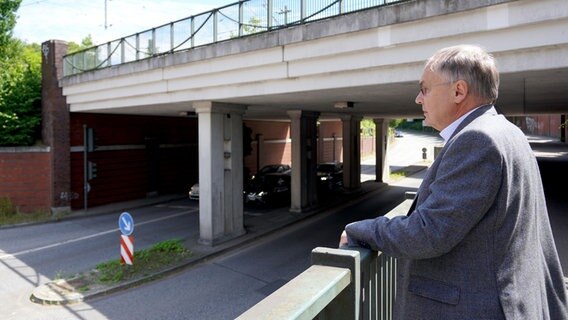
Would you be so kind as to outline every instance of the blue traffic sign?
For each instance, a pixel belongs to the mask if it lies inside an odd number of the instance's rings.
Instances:
[[[128,212],[124,212],[120,215],[118,223],[119,227],[119,228],[123,235],[128,236],[132,234],[134,229],[134,222],[132,217]]]

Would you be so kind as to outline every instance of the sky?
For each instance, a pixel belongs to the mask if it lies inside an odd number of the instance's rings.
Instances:
[[[48,40],[61,40],[79,43],[90,34],[95,44],[103,43],[197,14],[232,3],[238,0],[23,0],[17,13],[17,23],[13,31],[13,36],[29,43],[41,43]]]

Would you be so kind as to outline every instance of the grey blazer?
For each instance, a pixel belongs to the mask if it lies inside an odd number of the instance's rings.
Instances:
[[[366,245],[400,259],[395,310],[395,319],[524,319],[568,319],[567,300],[562,271],[552,235],[538,165],[524,134],[491,106],[482,106],[466,117],[446,144],[428,171],[418,191],[415,208],[408,216],[389,219],[383,217],[351,223],[346,228],[350,245]]]

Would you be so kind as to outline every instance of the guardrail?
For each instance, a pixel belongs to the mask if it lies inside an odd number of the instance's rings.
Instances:
[[[395,3],[409,1],[407,0],[254,0],[242,0],[228,5],[118,39],[99,45],[69,54],[63,57],[64,76],[71,75],[139,60],[192,48],[257,33],[323,19],[342,14]]]
[[[318,247],[312,251],[312,266],[269,296],[239,316],[236,320],[288,319],[288,320],[311,319],[343,320],[348,319],[377,320],[388,320],[393,318],[393,308],[396,292],[396,284],[397,264],[396,259],[379,252],[357,247],[343,248],[339,249]],[[414,193],[408,193],[405,200],[385,216],[390,217],[406,214],[411,206]]]

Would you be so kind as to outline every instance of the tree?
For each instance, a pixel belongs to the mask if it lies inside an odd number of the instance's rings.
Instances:
[[[2,59],[11,53],[9,49],[10,45],[12,41],[12,31],[16,24],[16,12],[20,6],[21,0],[0,0],[0,56]]]
[[[14,41],[11,46],[12,50],[18,54],[7,61],[3,65],[0,74],[0,145],[8,146],[31,145],[40,137],[41,111],[41,57],[39,45],[35,44],[29,45],[24,44],[18,41]]]
[[[94,45],[92,38],[90,34],[83,38],[80,44],[78,44],[72,41],[68,43],[68,54],[82,50],[95,46]]]
[[[41,119],[41,53],[39,45],[35,44],[28,45],[12,37],[12,31],[16,23],[16,13],[22,0],[0,0],[0,145],[7,146],[32,145],[39,136]]]

